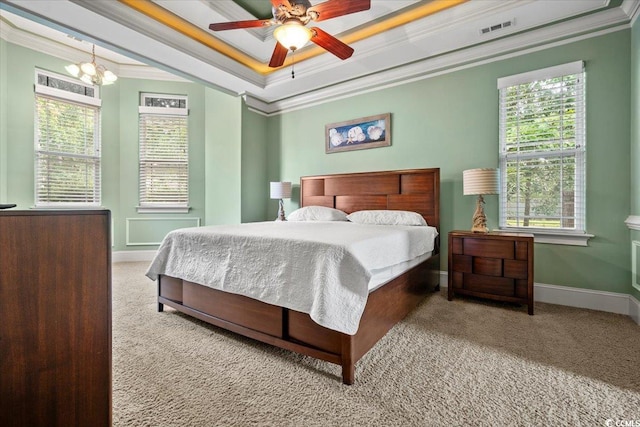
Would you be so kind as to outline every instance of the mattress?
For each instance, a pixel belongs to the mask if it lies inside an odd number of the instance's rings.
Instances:
[[[166,236],[148,270],[147,276],[155,281],[160,273],[224,291],[243,295],[268,303],[307,313],[317,324],[348,334],[355,334],[371,287],[380,285],[405,263],[412,262],[433,250],[437,231],[434,227],[414,226],[362,225],[344,221],[322,222],[273,222],[212,226],[174,230]]]
[[[422,255],[416,257],[410,260],[393,265],[384,268],[371,270],[370,272],[371,276],[368,286],[368,291],[370,293],[394,279],[414,267],[429,259],[432,255],[432,250]]]

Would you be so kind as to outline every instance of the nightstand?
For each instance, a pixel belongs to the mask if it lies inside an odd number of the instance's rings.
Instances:
[[[448,236],[448,301],[452,300],[455,294],[472,296],[502,301],[527,304],[529,315],[533,315],[534,305],[533,276],[533,235],[522,233],[494,232],[485,233],[474,233],[466,231],[451,231]]]

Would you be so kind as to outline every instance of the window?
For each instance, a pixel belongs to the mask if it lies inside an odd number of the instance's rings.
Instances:
[[[101,202],[101,157],[100,104],[97,87],[36,69],[35,105],[35,207],[80,207],[99,206]]]
[[[186,96],[150,94],[142,93],[139,111],[139,184],[140,204],[137,212],[188,212],[188,109]]]
[[[581,61],[498,79],[500,99],[500,171],[501,179],[500,208],[500,228],[527,230],[536,234],[536,241],[542,241],[544,235],[556,235],[555,243],[586,244],[585,209],[585,75]],[[558,238],[557,235],[583,235],[582,239],[575,240]]]

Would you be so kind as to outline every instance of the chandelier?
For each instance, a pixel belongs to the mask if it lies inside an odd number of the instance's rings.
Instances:
[[[75,77],[88,84],[105,85],[113,84],[117,80],[117,76],[112,72],[108,70],[102,65],[95,64],[95,45],[92,46],[92,57],[91,62],[82,62],[75,64],[71,64],[65,67],[68,72]]]

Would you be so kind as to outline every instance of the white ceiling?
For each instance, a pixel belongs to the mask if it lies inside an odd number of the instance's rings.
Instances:
[[[96,54],[107,67],[123,77],[165,78],[184,78],[216,87],[233,94],[244,96],[251,108],[265,114],[274,114],[404,81],[422,78],[450,69],[553,43],[628,27],[640,9],[640,0],[481,0],[472,0],[350,44],[356,50],[352,57],[343,61],[327,52],[295,64],[295,79],[291,79],[291,68],[287,66],[268,74],[258,72],[196,40],[153,19],[116,0],[0,0],[0,34],[6,40],[73,61],[85,60],[92,44],[96,43]],[[152,0],[158,5],[189,23],[262,63],[268,62],[274,47],[273,28],[241,29],[214,33],[208,30],[209,23],[257,18],[230,0]],[[411,0],[372,0],[370,10],[327,20],[314,24],[339,38],[359,29],[376,24],[409,8],[423,5],[430,2]],[[511,20],[512,26],[483,34],[479,30]]]

